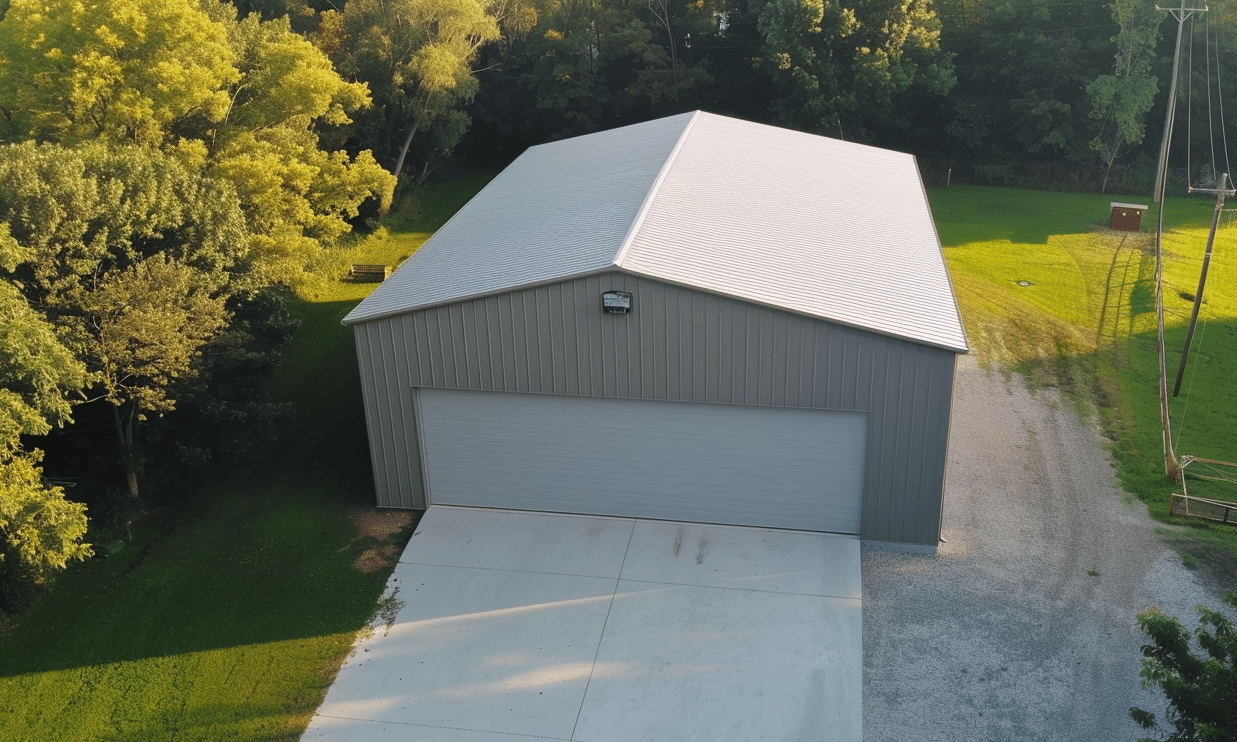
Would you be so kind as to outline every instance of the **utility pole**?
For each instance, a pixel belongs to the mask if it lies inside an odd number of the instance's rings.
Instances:
[[[1180,52],[1184,21],[1195,12],[1206,12],[1208,8],[1185,8],[1185,0],[1180,0],[1180,7],[1176,9],[1167,9],[1156,6],[1158,10],[1171,12],[1178,21],[1178,27],[1170,86],[1166,108],[1166,114],[1155,184],[1154,199],[1158,204],[1158,216],[1155,247],[1155,296],[1157,320],[1157,334],[1160,408],[1162,421],[1162,441],[1166,474],[1171,482],[1180,477],[1180,466],[1172,447],[1164,332],[1163,288],[1162,275],[1162,239],[1164,223],[1164,194],[1166,182],[1169,146],[1175,114],[1177,81],[1179,74]]]
[[[1179,75],[1180,52],[1184,22],[1191,15],[1196,12],[1208,12],[1209,8],[1185,8],[1185,0],[1180,0],[1181,5],[1178,9],[1164,8],[1157,5],[1155,9],[1171,13],[1178,21],[1178,26],[1170,86],[1167,100],[1165,121],[1154,189],[1153,200],[1158,203],[1162,203],[1166,179],[1168,152],[1175,116],[1177,83]]]
[[[1234,196],[1237,192],[1231,189],[1226,189],[1228,174],[1224,173],[1218,179],[1215,189],[1198,189],[1190,187],[1189,192],[1214,193],[1216,197],[1214,212],[1197,290],[1194,298],[1192,312],[1185,342],[1182,351],[1173,392],[1174,397],[1178,396],[1201,305],[1216,233],[1226,197]]]

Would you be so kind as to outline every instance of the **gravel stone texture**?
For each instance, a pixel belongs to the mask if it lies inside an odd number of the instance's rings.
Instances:
[[[963,356],[957,374],[941,543],[935,556],[864,548],[862,555],[863,605],[863,716],[865,742],[925,742],[1071,740],[1132,742],[1144,734],[1126,713],[1135,704],[1163,716],[1162,696],[1140,687],[1141,644],[1135,615],[1152,605],[1181,618],[1188,629],[1197,626],[1197,603],[1223,608],[1207,571],[1191,572],[1162,540],[1144,505],[1120,490],[1102,437],[1053,391],[1029,392],[1019,378],[982,370],[971,356]]]

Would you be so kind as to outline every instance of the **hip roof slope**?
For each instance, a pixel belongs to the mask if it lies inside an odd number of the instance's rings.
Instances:
[[[914,158],[906,154],[717,116],[703,115],[685,139],[619,265],[632,272],[915,341],[961,351],[967,347],[949,277]]]

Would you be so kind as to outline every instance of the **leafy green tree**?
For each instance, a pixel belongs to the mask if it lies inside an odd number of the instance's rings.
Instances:
[[[610,0],[533,0],[537,23],[522,34],[507,30],[501,43],[488,44],[481,51],[478,64],[481,87],[470,112],[480,132],[470,136],[469,151],[495,160],[509,159],[530,145],[699,108],[718,110],[718,80],[710,71],[732,52],[719,37],[723,7],[721,0]],[[756,108],[762,116],[766,110],[757,103]],[[735,80],[726,79],[727,91]]]
[[[897,104],[903,94],[916,88],[934,95],[945,95],[955,83],[953,66],[940,47],[940,24],[928,0],[854,0],[847,5],[833,0],[756,0],[749,4],[755,13],[764,44],[760,61],[779,93],[774,105],[780,123],[805,130],[827,133],[864,138],[867,130],[899,116]]]
[[[1232,742],[1237,739],[1237,638],[1237,629],[1229,618],[1221,612],[1199,605],[1200,623],[1194,634],[1202,654],[1195,654],[1190,641],[1191,636],[1176,617],[1165,615],[1154,608],[1138,615],[1139,626],[1152,642],[1141,647],[1144,657],[1141,675],[1144,688],[1156,687],[1163,692],[1168,702],[1165,719],[1173,728],[1165,739],[1174,742]],[[1146,730],[1160,730],[1155,714],[1133,706],[1129,715]],[[1237,589],[1225,595],[1223,601],[1237,609]]]
[[[100,142],[75,148],[25,143],[0,148],[0,220],[31,258],[16,274],[25,278],[25,293],[40,305],[90,373],[91,396],[113,404],[118,444],[131,498],[137,499],[141,458],[137,440],[138,422],[173,409],[179,388],[197,372],[195,362],[203,345],[220,332],[226,320],[226,298],[245,286],[245,223],[238,198],[228,182],[199,175],[176,158],[153,149],[108,147]]]
[[[1095,156],[1087,145],[1095,133],[1088,115],[1093,105],[1085,90],[1097,70],[1110,67],[1114,49],[1108,38],[1117,30],[1105,3],[1057,4],[1028,3],[1023,0],[986,0],[980,4],[964,2],[951,6],[942,33],[941,48],[952,56],[959,83],[945,104],[944,125],[955,161],[969,164],[982,181],[1003,185],[1024,185],[1047,182],[1056,188],[1094,162]]]
[[[160,254],[141,260],[122,271],[110,273],[96,286],[83,310],[90,337],[87,353],[104,397],[111,405],[130,497],[136,500],[140,495],[139,484],[140,458],[136,436],[137,424],[153,414],[160,415],[176,408],[172,394],[177,381],[192,374],[203,347],[223,329],[228,321],[224,299],[199,282],[199,271]]]
[[[42,0],[14,0],[0,24],[0,120],[4,121],[8,142],[28,138],[71,144],[100,137],[149,145],[174,143],[178,128],[196,119],[218,123],[228,111],[227,86],[239,80],[222,26],[209,20],[191,0],[85,0],[81,2],[49,3]]]
[[[1114,0],[1111,11],[1121,30],[1112,40],[1117,48],[1114,73],[1099,76],[1086,87],[1093,105],[1090,117],[1099,121],[1098,133],[1089,145],[1105,160],[1105,172],[1100,192],[1105,190],[1113,163],[1126,147],[1141,144],[1145,133],[1144,117],[1153,104],[1158,85],[1156,78],[1150,73],[1159,31],[1160,14],[1150,6],[1135,0]]]
[[[30,307],[12,278],[0,278],[0,608],[12,612],[23,607],[24,597],[54,572],[62,569],[71,561],[88,557],[91,548],[83,542],[88,525],[83,505],[66,500],[62,488],[46,485],[37,466],[42,453],[22,448],[21,435],[41,435],[70,420],[69,395],[85,385],[84,368],[60,342],[52,326]],[[0,275],[9,276],[29,256],[0,224]]]
[[[228,90],[232,104],[223,123],[203,135],[201,142],[209,146],[203,160],[208,173],[231,182],[238,192],[251,234],[249,264],[255,286],[294,280],[309,259],[323,244],[329,244],[351,229],[350,220],[358,215],[361,204],[372,198],[383,208],[388,207],[395,180],[366,149],[351,157],[344,151],[322,149],[320,129],[350,124],[349,113],[370,106],[366,85],[346,82],[335,71],[328,57],[310,42],[293,31],[286,17],[263,22],[254,14],[238,20],[232,7],[215,0],[208,7],[217,22],[228,30],[228,39],[240,71],[239,81]]]
[[[199,371],[194,378],[184,380],[176,414],[161,422],[156,439],[147,444],[162,459],[197,467],[238,461],[260,455],[275,440],[280,425],[288,421],[293,411],[288,403],[275,400],[269,382],[281,365],[284,347],[300,323],[289,307],[289,292],[278,287],[234,295],[228,300],[229,325],[213,341],[203,347],[196,366]]]
[[[322,147],[321,132],[348,123],[348,112],[369,105],[365,85],[343,82],[323,53],[293,31],[287,17],[263,22],[256,14],[237,20],[235,7],[217,0],[94,0],[78,3],[46,3],[35,0],[18,0],[0,22],[0,126],[4,140],[144,146],[177,156],[184,166],[230,180],[246,212],[249,237],[237,244],[250,252],[247,262],[257,284],[292,279],[317,249],[347,231],[362,202],[372,198],[385,205],[395,182],[366,151],[353,155]]]
[[[471,67],[481,46],[500,37],[499,19],[494,12],[501,8],[488,0],[348,0],[341,12],[327,11],[322,14],[319,43],[333,53],[338,67],[368,84],[379,102],[380,128],[393,141],[401,142],[391,170],[399,179],[409,150],[418,134],[430,137],[438,149],[450,149],[464,133],[468,122],[462,107],[475,96],[478,84]]]
[[[160,253],[198,269],[200,282],[214,290],[246,281],[248,227],[233,185],[223,180],[202,175],[176,156],[145,147],[117,147],[98,142],[72,147],[24,143],[0,147],[0,223],[7,224],[13,239],[30,250],[30,259],[21,269],[25,292],[70,339],[81,334],[74,322],[98,281],[111,272],[124,269],[139,259]]]

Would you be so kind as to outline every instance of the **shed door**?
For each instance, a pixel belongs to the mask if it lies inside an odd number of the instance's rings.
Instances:
[[[419,389],[417,395],[430,503],[786,528],[855,534],[859,533],[867,422],[865,413],[432,389]]]

